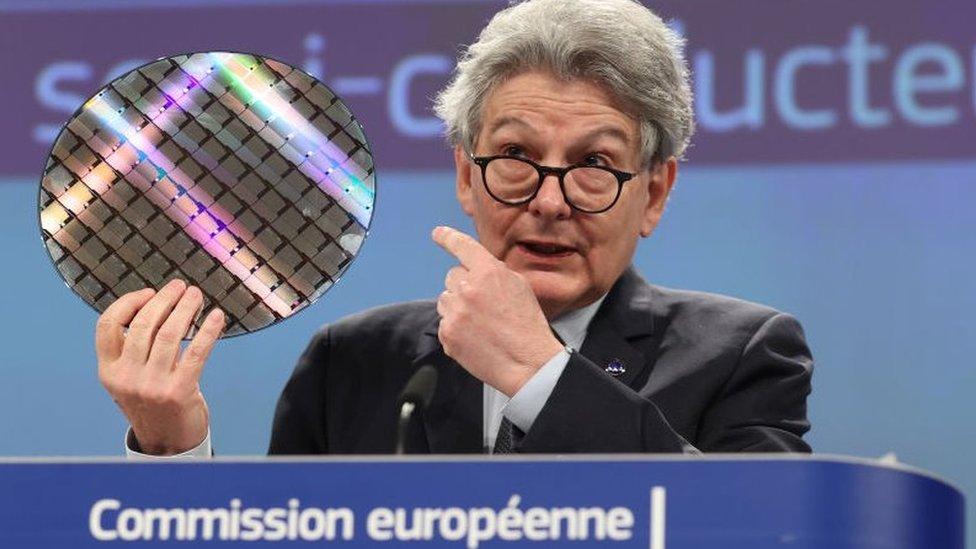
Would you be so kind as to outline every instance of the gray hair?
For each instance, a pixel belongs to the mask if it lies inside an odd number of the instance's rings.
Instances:
[[[478,40],[461,53],[453,79],[435,100],[434,111],[444,121],[448,140],[472,153],[480,130],[485,100],[493,88],[511,76],[531,70],[545,70],[564,80],[587,79],[604,87],[619,104],[621,109],[639,122],[643,166],[673,156],[682,159],[694,129],[692,95],[684,53],[684,39],[664,23],[661,18],[635,0],[528,0],[513,5],[497,13],[479,35]]]

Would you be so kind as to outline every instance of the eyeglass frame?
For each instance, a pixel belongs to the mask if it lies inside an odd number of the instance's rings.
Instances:
[[[563,167],[554,167],[539,164],[527,158],[510,155],[477,156],[468,152],[469,159],[481,168],[482,181],[486,191],[493,199],[503,204],[513,206],[523,205],[534,200],[548,175],[556,175],[560,186],[564,201],[574,210],[582,213],[591,214],[603,213],[611,209],[618,201],[622,192],[623,184],[633,179],[638,174],[619,170],[606,166],[596,166],[578,163]],[[617,180],[617,191],[615,197],[608,206],[600,210],[585,210],[575,205],[569,198],[566,192],[564,180],[566,174],[572,170],[579,168],[599,169],[614,175]],[[487,183],[487,167],[490,162],[497,159],[507,159],[521,161],[535,168],[539,176],[535,190],[527,198],[514,202],[503,200],[494,194]]]

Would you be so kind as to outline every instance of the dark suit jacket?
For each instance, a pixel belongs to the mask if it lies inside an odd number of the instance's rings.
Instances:
[[[593,318],[583,348],[573,354],[538,418],[516,447],[516,452],[720,452],[811,451],[801,437],[808,429],[805,400],[811,389],[812,360],[799,324],[792,317],[760,305],[717,295],[667,289],[648,284],[631,268],[616,283]],[[432,453],[478,453],[482,451],[482,383],[445,355],[437,337],[438,317],[433,300],[391,305],[354,315],[322,329],[307,347],[280,398],[275,416],[269,454],[355,454],[392,453],[395,442],[397,396],[411,375],[423,364],[433,364],[439,373],[436,392],[410,445]],[[616,378],[605,372],[605,367],[616,359],[626,370]]]

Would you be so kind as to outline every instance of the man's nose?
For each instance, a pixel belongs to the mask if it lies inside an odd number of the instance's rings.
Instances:
[[[561,188],[558,175],[549,173],[545,175],[542,180],[541,185],[537,194],[529,204],[529,211],[535,215],[548,217],[556,219],[564,219],[569,217],[572,213],[571,208],[567,202]]]

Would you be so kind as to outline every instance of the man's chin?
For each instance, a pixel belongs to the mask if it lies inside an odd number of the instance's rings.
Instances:
[[[564,272],[554,271],[533,271],[521,272],[530,285],[536,297],[547,316],[557,315],[579,306],[578,302],[583,294],[582,289],[583,284],[578,278]]]

